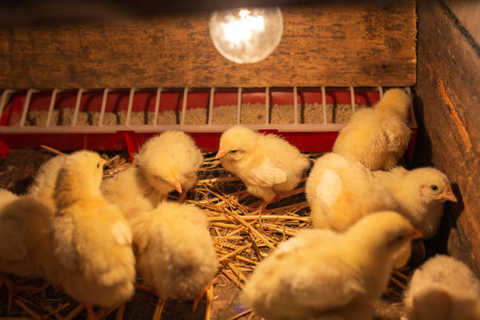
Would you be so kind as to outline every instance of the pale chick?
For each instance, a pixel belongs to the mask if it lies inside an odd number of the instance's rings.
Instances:
[[[54,212],[46,206],[30,196],[25,196],[19,197],[4,189],[0,189],[0,271],[17,276],[28,278],[45,278],[56,287],[59,283],[58,272],[58,265],[53,255],[53,245],[48,233],[50,222]],[[29,290],[33,290],[32,287],[14,284],[2,275],[2,279],[9,289],[9,309],[11,305],[14,293],[18,291]]]
[[[119,206],[128,220],[133,219],[144,211],[148,211],[157,207],[159,203],[166,199],[168,193],[176,188],[181,194],[181,199],[185,197],[186,193],[195,183],[197,179],[197,173],[203,161],[203,156],[191,138],[186,134],[180,131],[169,130],[148,140],[139,151],[135,158],[139,166],[133,166],[119,173],[114,177],[103,181],[101,185],[102,192],[107,200]]]
[[[386,210],[395,210],[397,205],[391,193],[383,184],[373,182],[373,175],[361,164],[336,153],[329,153],[317,159],[310,173],[306,183],[306,195],[311,208],[311,216],[314,227],[332,229],[336,231],[344,231],[364,216],[372,212]]]
[[[269,320],[330,319],[352,319],[361,320],[373,318],[372,303],[379,298],[386,289],[394,261],[395,252],[420,235],[403,216],[393,212],[381,212],[368,215],[360,220],[343,234],[337,234],[329,230],[310,230],[300,233],[294,238],[281,245],[278,249],[259,264],[244,287],[243,300],[256,314]],[[306,244],[298,244],[305,238]],[[289,242],[296,242],[292,246]]]
[[[309,168],[310,164],[309,159],[304,155],[300,153],[298,149],[290,144],[285,140],[273,134],[263,135],[243,126],[234,126],[223,133],[220,140],[219,150],[215,158],[219,158],[223,167],[238,176],[246,185],[248,192],[264,200],[264,202],[257,211],[261,212],[274,198],[292,190],[298,185],[302,178],[303,172]]]
[[[57,210],[51,226],[54,243],[54,254],[61,265],[60,273],[64,290],[75,299],[87,305],[89,318],[94,317],[92,305],[96,305],[109,308],[117,306],[128,300],[134,293],[135,271],[135,260],[132,248],[132,238],[131,231],[119,208],[115,205],[107,203],[100,191],[104,161],[98,154],[88,151],[80,151],[68,156],[58,174],[54,195]]]
[[[55,203],[53,197],[57,175],[67,156],[65,155],[60,155],[50,159],[41,166],[35,175],[34,180],[32,184],[27,191],[27,194],[31,196],[41,202],[52,210],[55,210]]]
[[[119,206],[121,209],[125,218],[129,220],[134,218],[143,212],[154,209],[162,200],[162,195],[154,187],[150,185],[142,170],[138,167],[133,166],[121,172],[112,178],[104,179],[101,185],[101,190],[105,198],[110,202]]]
[[[171,191],[176,190],[181,194],[181,201],[185,196],[187,191],[194,186],[197,180],[197,173],[203,163],[203,155],[191,137],[182,131],[168,130],[159,135],[149,139],[140,149],[135,159],[148,182],[152,186],[161,194],[164,200]]]
[[[426,262],[419,268],[415,271],[406,291],[404,299],[404,303],[407,314],[409,320],[480,320],[480,282],[470,269],[463,263],[451,257],[442,255],[437,255]]]
[[[146,284],[152,287],[153,291],[161,298],[185,299],[186,300],[195,299],[194,308],[201,297],[203,290],[212,282],[218,266],[216,254],[208,227],[208,221],[204,211],[192,205],[180,204],[176,202],[163,202],[154,210],[143,214],[130,221],[134,237],[134,242],[137,249],[137,267],[140,273],[144,278]]]
[[[416,228],[420,230],[426,239],[430,238],[436,234],[444,209],[444,201],[458,202],[451,188],[449,180],[446,175],[434,168],[420,168],[409,171],[401,167],[397,167],[387,172],[379,171],[373,172],[376,181],[381,183],[388,188],[398,204],[397,208]]]
[[[401,89],[390,89],[384,95],[380,101],[372,108],[364,108],[356,112],[344,128],[340,132],[333,147],[333,152],[343,155],[352,160],[359,161],[366,167],[371,170],[387,170],[397,165],[397,161],[404,153],[408,145],[410,139],[411,131],[407,125],[408,112],[412,102],[411,96]]]

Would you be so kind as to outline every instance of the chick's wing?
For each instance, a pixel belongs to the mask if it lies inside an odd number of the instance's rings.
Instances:
[[[296,300],[298,304],[314,308],[318,310],[326,310],[341,307],[346,305],[358,296],[365,295],[366,291],[352,275],[344,270],[337,264],[325,261],[319,263],[313,268],[301,268],[295,271],[296,275],[292,278],[291,287],[292,297]]]
[[[254,182],[254,184],[262,187],[271,187],[276,184],[284,183],[287,179],[287,175],[286,171],[280,168],[276,167],[269,157],[265,157],[258,166],[253,167],[250,172],[248,178]]]

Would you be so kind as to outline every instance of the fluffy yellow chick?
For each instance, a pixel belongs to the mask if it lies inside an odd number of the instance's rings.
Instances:
[[[181,131],[171,130],[167,130],[161,134],[148,140],[140,149],[135,158],[138,164],[149,184],[155,188],[165,198],[170,191],[177,190],[181,195],[181,200],[185,197],[187,191],[194,186],[197,180],[197,173],[203,162],[203,156],[193,140],[190,136]]]
[[[265,200],[263,204],[258,211],[260,211],[277,196],[292,190],[297,186],[301,179],[304,171],[308,169],[310,165],[308,158],[299,152],[299,150],[278,136],[271,134],[265,135],[257,133],[246,127],[240,126],[234,126],[223,133],[220,140],[220,145],[216,158],[219,158],[224,168],[240,177],[246,185],[248,192]]]
[[[88,305],[89,317],[93,317],[92,305],[111,307],[117,306],[130,298],[134,292],[135,270],[135,261],[131,245],[131,231],[119,208],[115,205],[109,204],[103,197],[99,189],[102,178],[102,169],[105,162],[98,154],[86,151],[81,151],[68,156],[58,174],[54,195],[57,210],[52,221],[52,234],[54,242],[54,254],[61,265],[60,272],[63,287],[67,293],[77,300]]]
[[[101,186],[101,190],[105,198],[110,202],[119,206],[123,213],[125,218],[129,220],[134,218],[143,212],[151,210],[157,206],[161,202],[163,195],[158,192],[154,187],[150,185],[142,170],[138,167],[131,167],[119,173],[115,177],[103,180]]]
[[[66,155],[60,155],[50,159],[42,165],[34,177],[34,181],[27,191],[27,195],[28,194],[44,204],[44,205],[48,206],[51,210],[55,210],[55,203],[53,199],[53,195],[55,187],[56,179],[59,171],[64,162],[67,157]]]
[[[33,278],[44,278],[54,285],[59,285],[58,272],[58,265],[53,256],[53,245],[48,233],[50,222],[54,212],[49,208],[30,196],[25,196],[19,197],[4,189],[0,189],[0,271],[22,277]],[[9,306],[11,306],[13,295],[16,291],[27,290],[33,289],[28,286],[20,286],[13,284],[7,279],[2,278],[9,288]]]
[[[317,159],[310,173],[306,183],[306,193],[311,209],[311,216],[314,227],[319,228],[329,228],[338,231],[343,231],[347,229],[362,217],[372,212],[386,210],[393,210],[397,207],[395,200],[387,188],[382,183],[374,183],[372,174],[363,165],[356,161],[352,161],[341,155],[333,153],[329,153]]]
[[[368,215],[360,220],[343,234],[337,234],[327,230],[317,230],[302,232],[296,237],[283,244],[271,255],[259,264],[246,284],[243,293],[243,300],[260,316],[270,320],[332,318],[364,320],[362,319],[372,319],[372,303],[380,297],[387,287],[389,277],[392,270],[395,252],[420,234],[403,216],[393,212],[382,212]],[[300,244],[305,237],[306,244]],[[297,242],[291,246],[289,242]],[[314,232],[320,234],[315,237]]]
[[[208,228],[208,221],[203,211],[194,206],[172,202],[163,202],[154,210],[143,214],[131,220],[131,224],[134,237],[134,242],[137,248],[137,268],[144,278],[146,284],[152,287],[155,292],[162,298],[187,299],[193,299],[200,295],[202,291],[213,279],[218,265],[216,254]]]
[[[433,168],[420,168],[410,171],[408,171],[401,167],[397,167],[388,172],[378,171],[373,173],[376,181],[380,182],[390,190],[398,205],[397,207],[400,213],[407,217],[414,226],[421,231],[425,238],[429,238],[436,234],[443,212],[444,206],[443,202],[448,201],[458,202],[451,189],[449,181],[445,174]]]
[[[480,282],[470,269],[463,263],[451,257],[441,255],[437,255],[426,262],[418,269],[414,273],[405,295],[404,302],[409,320],[480,320]]]
[[[396,165],[399,158],[404,154],[409,142],[411,131],[407,125],[407,121],[408,111],[412,102],[411,96],[401,89],[392,89],[387,91],[379,102],[372,108],[365,108],[355,113],[351,118],[346,127],[341,130],[337,139],[333,147],[333,152],[343,155],[352,160],[359,161],[366,167],[371,170],[387,170]]]

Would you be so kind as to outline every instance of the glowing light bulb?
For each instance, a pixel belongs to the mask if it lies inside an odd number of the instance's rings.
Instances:
[[[212,14],[209,25],[210,33],[212,39],[215,47],[225,58],[237,63],[252,63],[260,61],[270,55],[279,43],[283,32],[283,18],[279,7],[273,8],[255,8],[247,9],[245,8],[215,12]]]

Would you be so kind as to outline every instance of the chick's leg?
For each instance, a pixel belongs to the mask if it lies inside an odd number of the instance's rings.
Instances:
[[[102,320],[106,317],[108,310],[107,308],[102,307],[98,316],[96,313],[95,313],[92,305],[85,303],[84,304],[84,305],[87,311],[87,319],[90,320]]]
[[[162,314],[166,299],[162,298],[156,291],[155,289],[143,285],[135,284],[136,288],[143,291],[154,295],[158,297],[158,299],[154,313],[152,320],[160,320]]]
[[[198,296],[193,300],[193,305],[192,309],[194,313],[196,309],[198,305],[198,304],[203,297],[211,286],[212,286],[216,283],[218,279],[216,278],[215,278],[209,282],[202,290]]]

